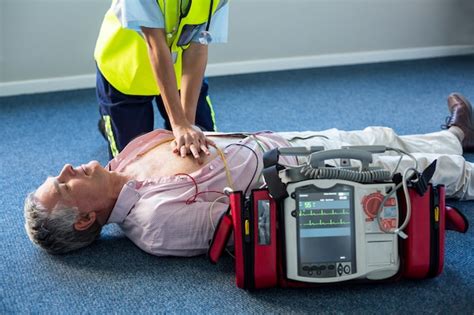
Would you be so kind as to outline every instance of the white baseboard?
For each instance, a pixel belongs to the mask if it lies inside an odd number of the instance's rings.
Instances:
[[[87,88],[91,88],[95,86],[95,74],[88,74],[86,75],[82,75],[63,77],[58,77],[42,79],[19,81],[0,83],[0,96],[8,96],[49,92],[63,91]]]
[[[306,56],[283,58],[254,60],[250,61],[232,62],[208,64],[206,72],[206,76],[216,76],[240,74],[285,70],[347,65],[409,60],[440,57],[474,54],[474,45],[464,45],[462,46],[446,46],[374,51]],[[82,75],[32,80],[18,81],[0,83],[0,96],[8,96],[79,89],[86,88],[91,88],[95,86],[95,74]]]

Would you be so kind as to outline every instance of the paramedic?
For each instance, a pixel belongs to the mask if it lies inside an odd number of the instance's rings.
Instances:
[[[474,151],[474,134],[471,105],[460,94],[451,94],[448,99],[448,106],[451,114],[445,130],[422,135],[397,136],[392,129],[381,127],[370,127],[360,131],[341,131],[334,129],[321,132],[303,132],[240,134],[226,134],[208,133],[217,146],[211,149],[211,155],[203,155],[201,164],[194,158],[178,158],[166,143],[174,137],[169,131],[156,130],[135,139],[103,169],[96,161],[76,167],[66,164],[58,176],[48,178],[36,191],[29,194],[25,201],[26,230],[31,240],[51,253],[64,253],[89,245],[99,236],[102,226],[111,223],[119,224],[126,236],[140,248],[153,255],[191,256],[205,253],[215,225],[220,215],[228,208],[228,200],[222,193],[224,187],[229,186],[236,190],[246,191],[262,186],[261,173],[263,151],[282,146],[297,146],[322,145],[327,149],[339,148],[343,145],[384,145],[409,151],[417,160],[421,171],[437,158],[437,169],[432,180],[434,184],[441,183],[446,185],[446,196],[462,199],[474,199],[474,164],[464,161],[463,151]],[[387,155],[376,155],[373,163],[393,171],[399,159]],[[403,158],[399,171],[412,166],[413,160]],[[282,157],[281,164],[296,164],[294,157]]]
[[[208,83],[203,77],[206,67],[208,55],[208,43],[227,42],[228,5],[226,0],[160,0],[156,1],[142,0],[115,0],[105,16],[97,41],[94,55],[97,66],[97,75],[96,88],[100,111],[99,129],[108,142],[110,159],[114,157],[135,137],[153,130],[154,118],[152,100],[156,102],[158,109],[165,121],[165,129],[172,130],[176,140],[171,143],[175,152],[183,157],[188,154],[198,157],[201,150],[207,154],[209,141],[201,130],[215,131],[215,117],[208,91]]]

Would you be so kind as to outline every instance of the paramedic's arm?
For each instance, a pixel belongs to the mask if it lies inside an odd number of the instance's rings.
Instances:
[[[191,42],[190,46],[183,52],[183,63],[181,87],[181,101],[188,120],[195,121],[195,117],[196,113],[198,100],[207,63],[208,57],[208,45],[204,45],[196,42]]]
[[[173,64],[170,51],[166,43],[165,32],[163,29],[141,27],[147,44],[148,52],[154,75],[161,93],[162,99],[172,127],[176,143],[176,148],[184,158],[190,151],[195,158],[199,158],[199,154],[201,150],[208,154],[206,138],[202,131],[192,125],[195,122],[188,119],[180,100]],[[195,105],[194,110],[197,110]]]

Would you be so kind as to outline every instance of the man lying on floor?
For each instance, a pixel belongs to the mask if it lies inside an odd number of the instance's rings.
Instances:
[[[213,225],[228,206],[227,198],[222,196],[223,187],[230,186],[235,190],[244,190],[260,187],[263,183],[260,175],[263,152],[276,147],[295,146],[323,146],[327,149],[339,148],[344,145],[383,145],[409,151],[417,160],[421,171],[434,160],[438,160],[433,182],[445,184],[447,196],[462,199],[474,199],[474,165],[466,161],[462,156],[463,151],[474,151],[474,120],[470,103],[461,95],[453,93],[448,98],[448,107],[451,114],[445,130],[423,135],[397,136],[390,128],[370,127],[360,131],[341,131],[334,129],[321,132],[292,132],[278,133],[264,132],[252,134],[207,134],[217,146],[199,161],[191,157],[181,158],[171,151],[172,134],[163,130],[156,130],[135,139],[115,158],[104,169],[95,161],[76,167],[66,164],[58,176],[49,178],[34,192],[27,196],[24,207],[27,232],[31,240],[51,253],[64,253],[87,246],[97,238],[105,224],[118,223],[128,238],[144,251],[156,255],[191,256],[205,253],[213,232]],[[374,158],[374,163],[394,171],[399,157],[379,155]],[[399,171],[412,166],[412,160],[403,158]],[[281,163],[290,165],[298,163],[294,157],[282,158]]]

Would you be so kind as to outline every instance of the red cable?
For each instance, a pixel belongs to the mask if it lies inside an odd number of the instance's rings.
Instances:
[[[200,192],[198,190],[198,186],[196,181],[191,175],[184,173],[178,173],[174,175],[176,176],[183,175],[189,177],[192,181],[195,187],[195,194],[188,198],[185,203],[188,205],[189,204],[196,202],[196,199],[198,195],[205,193],[210,193],[210,192],[226,195],[222,192],[212,190],[208,190]]]

